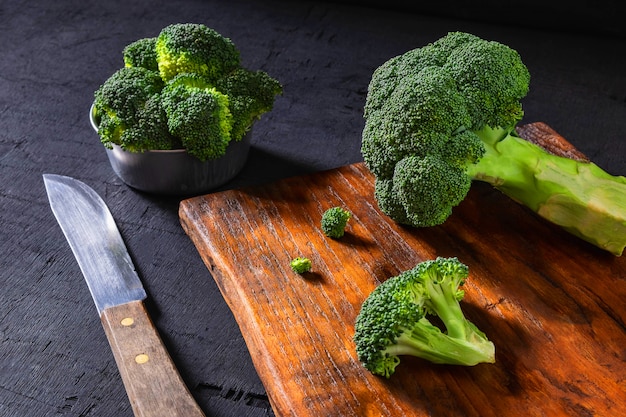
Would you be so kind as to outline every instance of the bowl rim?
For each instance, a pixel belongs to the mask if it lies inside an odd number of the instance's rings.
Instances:
[[[183,148],[172,149],[168,150],[159,149],[151,150],[147,150],[143,152],[130,152],[124,149],[120,146],[116,144],[112,143],[113,147],[118,149],[123,152],[130,153],[147,153],[145,152],[154,153],[172,153],[176,154],[183,153],[187,153],[187,150]],[[95,105],[93,102],[90,107],[89,114],[89,118],[90,124],[96,133],[98,133],[98,126],[95,119]]]

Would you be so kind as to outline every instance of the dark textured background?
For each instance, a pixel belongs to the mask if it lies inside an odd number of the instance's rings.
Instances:
[[[95,133],[90,129],[87,117],[94,90],[121,65],[121,48],[138,38],[154,36],[169,23],[193,22],[206,24],[236,42],[246,67],[265,70],[284,84],[284,94],[277,101],[274,110],[255,126],[250,161],[240,176],[225,188],[264,183],[280,178],[340,166],[362,160],[359,151],[363,104],[372,70],[391,57],[435,40],[451,30],[462,30],[505,43],[518,50],[532,73],[532,89],[525,102],[526,122],[545,121],[610,173],[626,174],[626,145],[623,139],[626,126],[626,45],[617,2],[572,2],[565,11],[545,2],[503,3],[487,0],[471,4],[440,1],[414,7],[413,2],[306,2],[258,0],[95,1],[91,0],[28,1],[2,0],[0,10],[0,416],[102,416],[131,417],[132,413],[103,331],[81,273],[49,208],[41,177],[44,172],[73,176],[92,186],[109,204],[148,292],[149,310],[182,374],[207,416],[267,416],[272,414],[237,325],[205,266],[178,223],[178,199],[149,196],[129,189],[113,173]]]

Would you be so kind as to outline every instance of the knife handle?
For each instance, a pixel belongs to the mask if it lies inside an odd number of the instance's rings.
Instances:
[[[135,301],[104,309],[101,314],[101,320],[110,344],[134,413],[136,417],[170,416],[175,417],[205,417],[202,411],[198,406],[178,372],[142,302]]]

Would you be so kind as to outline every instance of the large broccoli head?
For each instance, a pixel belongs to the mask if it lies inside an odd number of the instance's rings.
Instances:
[[[216,31],[202,24],[184,23],[170,25],[162,29],[157,38],[155,46],[159,71],[163,80],[167,81],[182,73],[194,73],[202,76],[213,82],[236,68],[240,66],[239,52],[231,40],[223,36]]]
[[[366,121],[363,133],[362,152],[365,162],[376,178],[375,196],[382,210],[396,221],[420,227],[440,224],[448,218],[453,208],[464,199],[470,187],[472,178],[466,171],[466,167],[479,161],[485,152],[484,138],[479,132],[487,126],[498,127],[510,131],[523,115],[520,101],[528,92],[529,74],[517,52],[497,42],[486,41],[468,33],[454,32],[433,43],[390,59],[375,71],[370,83],[364,113]]]
[[[419,227],[434,226],[443,223],[466,196],[473,180],[486,182],[547,220],[577,236],[617,255],[621,255],[626,245],[626,178],[609,174],[591,162],[570,159],[553,153],[518,136],[515,129],[523,114],[521,100],[529,90],[530,75],[517,52],[506,45],[461,32],[452,32],[433,43],[388,60],[375,71],[370,82],[364,112],[365,124],[361,149],[364,161],[375,177],[375,197],[382,211],[398,222]]]

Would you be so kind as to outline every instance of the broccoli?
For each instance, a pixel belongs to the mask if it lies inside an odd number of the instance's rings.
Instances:
[[[243,68],[238,68],[220,79],[216,83],[216,88],[229,97],[229,107],[233,117],[233,123],[231,135],[233,140],[237,141],[243,137],[253,124],[257,120],[265,113],[271,110],[276,96],[282,93],[282,85],[263,71],[253,71]]]
[[[168,82],[161,92],[161,100],[166,113],[169,130],[172,134],[180,139],[184,148],[192,155],[203,161],[220,157],[224,154],[231,139],[232,119],[228,104],[229,100],[227,96],[218,91],[202,77],[196,74],[181,73]]]
[[[352,215],[350,212],[340,207],[334,207],[326,210],[323,214],[321,220],[321,229],[326,236],[333,238],[340,238],[344,236],[346,226]]]
[[[163,86],[163,82],[157,73],[141,67],[123,67],[117,71],[102,84],[95,93],[94,104],[94,113],[98,126],[98,133],[103,144],[109,148],[116,144],[127,150],[136,152],[154,148],[163,149],[170,149],[175,146],[176,142],[169,133],[163,111],[160,105],[160,92]]]
[[[168,127],[168,122],[166,114],[161,103],[160,94],[155,94],[148,98],[144,105],[137,114],[133,124],[129,125],[121,135],[119,144],[121,148],[129,152],[142,152],[156,148],[163,150],[181,148],[181,143],[177,138],[170,134]]]
[[[123,49],[123,60],[126,67],[142,67],[158,73],[158,68],[156,50],[156,37],[152,38],[146,38],[140,39],[129,44]]]
[[[214,30],[202,24],[184,23],[170,25],[162,29],[157,38],[155,46],[159,71],[164,81],[168,81],[181,73],[193,73],[198,74],[209,79],[212,83],[240,66],[239,52],[231,40],[223,36]]]
[[[486,182],[547,220],[615,255],[621,255],[626,245],[626,177],[609,175],[592,162],[577,161],[549,153],[542,148],[519,137],[515,130],[523,115],[521,101],[529,90],[530,74],[516,50],[497,42],[484,40],[469,33],[451,32],[439,40],[390,59],[374,71],[369,85],[364,111],[365,125],[363,130],[361,150],[365,164],[375,176],[375,197],[381,210],[397,222],[418,227],[436,226],[445,222],[454,208],[465,198],[474,180]]]
[[[459,302],[464,296],[464,292],[461,288],[468,276],[468,267],[455,258],[440,258],[422,262],[413,268],[387,280],[373,290],[363,303],[355,324],[354,340],[358,357],[366,369],[377,375],[389,378],[395,371],[402,355],[415,356],[437,364],[445,364],[471,366],[481,363],[495,363],[495,348],[493,343],[471,322],[465,317]],[[441,322],[445,331],[432,322],[436,320]],[[429,320],[429,315],[436,319]]]
[[[113,143],[130,152],[182,148],[202,161],[219,158],[224,155],[230,142],[241,140],[263,113],[271,111],[276,96],[282,93],[282,85],[263,71],[252,71],[240,66],[239,53],[231,41],[204,25],[187,23],[167,26],[156,37],[140,39],[126,46],[123,51],[124,67],[116,72],[94,93],[94,116],[102,143],[111,149]]]
[[[310,272],[312,268],[312,263],[310,259],[303,257],[296,257],[290,262],[290,266],[292,270],[296,273],[301,274],[303,274],[307,272]]]

